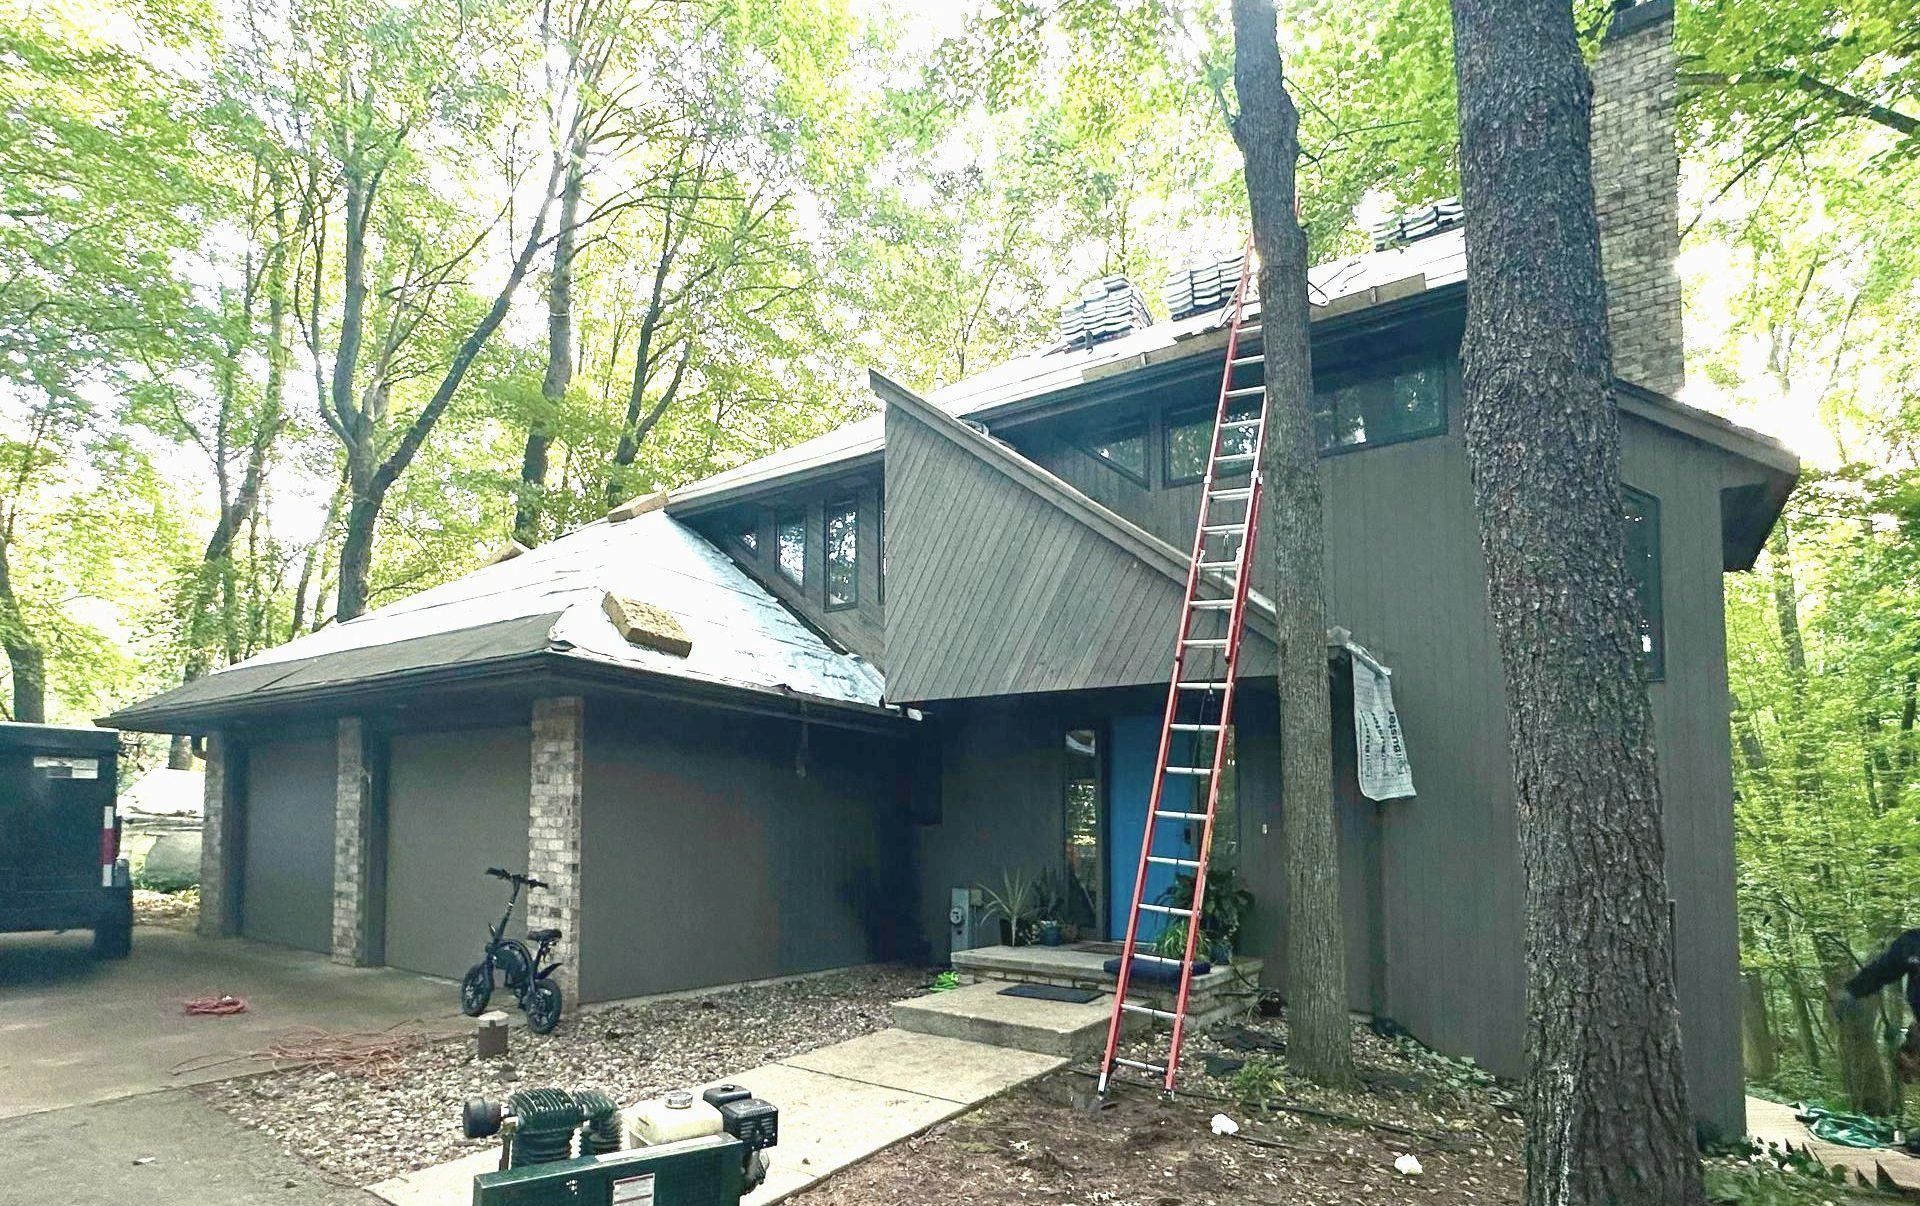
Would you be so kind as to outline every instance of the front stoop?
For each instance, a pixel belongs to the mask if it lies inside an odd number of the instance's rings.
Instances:
[[[952,967],[962,978],[998,986],[1021,982],[1090,989],[1111,995],[1115,977],[1104,970],[1105,963],[1119,954],[1117,944],[1089,943],[1068,946],[993,946],[953,952]],[[1231,1016],[1251,1004],[1253,987],[1259,983],[1263,960],[1242,957],[1193,980],[1187,1008],[1192,1025],[1207,1026]],[[1129,999],[1164,1010],[1173,1010],[1173,986],[1149,986],[1135,979]]]
[[[902,1030],[1077,1060],[1098,1057],[1104,1046],[1111,1005],[1110,994],[1082,1004],[1000,995],[1006,981],[985,981],[892,1004],[893,1024]]]

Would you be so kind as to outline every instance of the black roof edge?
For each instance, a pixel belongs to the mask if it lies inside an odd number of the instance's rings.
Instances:
[[[137,705],[102,717],[99,723],[116,728],[159,733],[206,733],[256,716],[262,708],[316,710],[357,702],[369,710],[367,698],[394,691],[463,686],[484,687],[584,684],[636,695],[770,715],[795,716],[881,732],[913,722],[902,713],[888,707],[833,700],[769,688],[695,680],[607,663],[558,650],[542,650],[448,666],[435,666],[311,688],[241,695],[199,707],[145,709]]]
[[[33,749],[48,752],[115,752],[118,747],[119,733],[110,726],[61,725],[32,722],[0,721],[0,747]]]
[[[674,518],[694,518],[765,497],[821,482],[831,481],[883,463],[884,449],[876,449],[806,467],[784,476],[747,483],[735,488],[680,501],[670,498],[664,509]]]

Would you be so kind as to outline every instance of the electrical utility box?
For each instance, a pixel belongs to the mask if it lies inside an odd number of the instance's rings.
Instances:
[[[131,882],[126,860],[120,857],[120,823],[116,808],[118,733],[112,730],[0,722],[0,931],[91,929],[97,956],[122,957],[129,953],[132,928]]]

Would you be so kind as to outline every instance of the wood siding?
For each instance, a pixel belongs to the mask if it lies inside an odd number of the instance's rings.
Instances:
[[[907,702],[1163,683],[1169,678],[1183,585],[955,440],[951,434],[897,406],[889,406],[887,422],[888,560],[893,572],[888,611],[888,699]],[[1251,637],[1248,672],[1271,668],[1271,647]]]

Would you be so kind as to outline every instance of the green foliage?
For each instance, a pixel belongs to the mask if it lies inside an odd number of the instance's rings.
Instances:
[[[1229,1083],[1231,1091],[1236,1099],[1249,1109],[1265,1109],[1286,1097],[1285,1067],[1281,1061],[1263,1057],[1255,1057],[1248,1060],[1233,1074]]]
[[[1207,885],[1202,908],[1202,933],[1209,941],[1232,943],[1237,936],[1247,914],[1254,906],[1254,896],[1241,877],[1236,866],[1214,862],[1207,870]],[[1164,902],[1179,908],[1191,909],[1196,879],[1191,872],[1181,872],[1163,895]]]
[[[986,903],[986,916],[1004,918],[1010,925],[1013,945],[1022,945],[1030,937],[1041,906],[1041,880],[1027,867],[1017,867],[1003,870],[999,889],[977,886]]]

